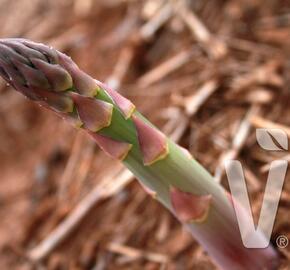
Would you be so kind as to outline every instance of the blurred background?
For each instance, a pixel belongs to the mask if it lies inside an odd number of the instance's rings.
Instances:
[[[290,160],[288,151],[266,152],[257,145],[255,133],[255,128],[282,128],[290,137],[290,2],[270,0],[212,0],[208,1],[122,0],[20,0],[16,1],[0,0],[0,37],[23,37],[49,44],[71,56],[89,74],[106,83],[133,101],[144,114],[174,140],[187,149],[227,188],[227,182],[222,164],[227,157],[242,160],[256,222],[259,215],[266,180],[271,162],[278,158]],[[73,129],[56,116],[41,109],[10,89],[1,79],[0,91],[0,269],[67,269],[71,270],[134,269],[154,270],[159,269],[203,269],[210,270],[215,268],[205,252],[165,209],[145,193],[137,182],[122,166],[104,155],[86,135]],[[277,246],[276,239],[281,235],[290,237],[290,181],[288,173],[285,184],[271,241]],[[283,257],[282,269],[290,269],[290,247],[277,248]]]

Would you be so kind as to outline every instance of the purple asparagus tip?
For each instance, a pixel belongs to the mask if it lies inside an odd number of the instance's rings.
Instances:
[[[71,96],[66,93],[68,91],[74,91],[83,95],[88,96],[96,95],[99,88],[94,79],[87,75],[85,75],[69,57],[48,46],[23,39],[0,39],[0,75],[12,86],[17,90],[29,98],[60,112],[72,112],[73,102]]]

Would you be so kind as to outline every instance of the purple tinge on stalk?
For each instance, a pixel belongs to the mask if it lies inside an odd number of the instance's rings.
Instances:
[[[106,85],[101,82],[96,80],[97,84],[106,91],[109,96],[110,96],[112,100],[118,107],[126,119],[129,119],[132,115],[136,108],[134,104],[131,101],[124,97],[119,94],[118,92],[111,89]]]
[[[212,195],[195,195],[191,193],[184,192],[176,188],[172,187],[170,191],[170,195],[172,206],[177,216],[181,221],[186,223],[191,222],[200,223],[206,220],[208,215],[212,199]]]
[[[124,160],[127,156],[129,152],[132,147],[132,145],[128,143],[114,140],[110,138],[93,132],[89,132],[89,133],[96,142],[101,149],[107,154],[113,158],[120,160]]]
[[[62,53],[58,52],[59,62],[61,66],[62,66],[69,72],[73,79],[73,83],[76,90],[80,94],[88,97],[92,97],[96,96],[99,90],[99,87],[95,80],[87,74],[81,70],[79,68],[70,57]]]
[[[144,165],[151,165],[156,162],[165,158],[169,153],[167,140],[165,135],[158,130],[150,126],[140,119],[137,116],[133,115],[133,121],[136,127],[137,134],[140,148],[141,152],[142,152]]]
[[[93,132],[96,132],[103,128],[108,127],[111,123],[112,116],[113,112],[113,105],[104,101],[98,100],[94,98],[85,97],[76,93],[71,92],[70,94],[72,98],[75,103],[80,119],[84,124],[85,128]]]

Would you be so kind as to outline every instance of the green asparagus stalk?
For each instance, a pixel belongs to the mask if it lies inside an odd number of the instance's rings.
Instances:
[[[0,75],[18,91],[41,106],[53,111],[76,127],[84,129],[108,155],[123,162],[125,166],[131,170],[149,194],[171,211],[182,224],[187,227],[192,234],[208,253],[212,259],[221,269],[236,270],[247,270],[277,269],[279,262],[279,257],[271,245],[264,249],[248,249],[243,246],[232,202],[232,198],[188,152],[170,140],[137,111],[134,105],[127,99],[79,69],[70,57],[48,46],[21,39],[1,39],[0,44]]]

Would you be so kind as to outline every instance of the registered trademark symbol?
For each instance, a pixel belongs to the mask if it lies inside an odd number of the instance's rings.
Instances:
[[[288,238],[286,236],[282,235],[278,236],[276,239],[276,243],[279,248],[286,248],[288,246],[289,242]]]

